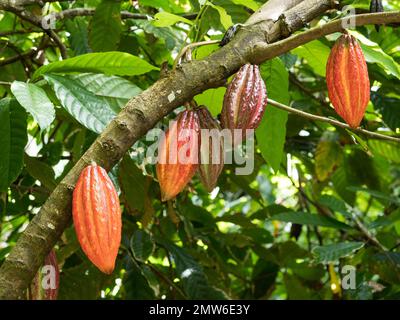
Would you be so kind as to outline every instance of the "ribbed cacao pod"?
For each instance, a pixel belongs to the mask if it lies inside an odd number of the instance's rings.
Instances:
[[[60,274],[58,265],[56,257],[54,250],[51,250],[47,257],[45,259],[44,263],[37,273],[34,279],[30,288],[30,294],[31,292],[30,300],[56,300],[58,295],[59,282],[59,278]]]
[[[110,274],[113,272],[121,240],[121,213],[119,200],[117,192],[105,169],[95,164],[86,167],[81,173],[74,190],[73,195],[73,204],[72,209],[74,226],[76,231],[77,237],[83,250],[91,262],[99,268],[103,273]]]
[[[246,129],[256,129],[260,123],[264,113],[267,102],[267,92],[266,87],[259,70],[259,66],[256,65],[246,64],[239,70],[229,85],[224,97],[223,107],[221,113],[221,124],[223,128],[234,129],[242,129],[242,136],[244,137],[246,133]]]
[[[211,192],[216,186],[218,178],[222,171],[224,166],[224,155],[223,140],[219,123],[211,115],[207,108],[202,106],[197,109],[201,129],[202,129],[200,137],[199,168],[199,173],[200,179],[207,191]]]
[[[162,202],[173,198],[184,189],[195,173],[198,168],[198,162],[199,134],[200,128],[198,115],[195,110],[185,110],[178,115],[176,120],[172,124],[161,141],[159,147],[159,159],[156,167],[156,171],[160,186]]]
[[[383,3],[382,5],[382,0],[371,0],[370,7],[370,13],[376,13],[383,12],[384,10]],[[376,24],[375,27],[376,31],[379,32],[380,26],[381,25]]]
[[[363,117],[370,98],[370,85],[367,66],[362,50],[356,39],[352,35],[344,34],[335,42],[328,59],[326,71],[326,78],[329,97],[336,111],[346,122],[350,127],[354,128],[358,127]]]

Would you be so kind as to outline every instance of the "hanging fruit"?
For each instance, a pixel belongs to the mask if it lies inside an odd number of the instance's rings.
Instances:
[[[156,166],[156,171],[160,186],[162,202],[173,198],[184,189],[195,173],[198,168],[198,153],[199,133],[200,127],[198,115],[195,110],[185,110],[179,114],[166,133],[164,138],[161,142],[159,148],[159,160]]]
[[[197,109],[200,125],[202,132],[200,136],[199,168],[200,179],[207,191],[211,192],[216,186],[218,178],[222,171],[224,166],[224,154],[223,141],[220,130],[221,130],[220,126],[216,120],[212,116],[206,107],[202,106]]]
[[[47,257],[46,257],[43,265],[38,271],[34,279],[30,288],[31,297],[29,298],[32,300],[57,300],[59,284],[59,278],[60,274],[58,265],[56,257],[54,250],[51,250]]]
[[[242,66],[229,85],[225,94],[221,116],[221,124],[223,128],[227,128],[232,130],[237,129],[242,129],[242,137],[245,137],[246,133],[246,129],[256,129],[260,123],[264,113],[267,102],[267,92],[265,84],[260,73],[259,66],[257,65],[245,64],[247,65]]]
[[[115,188],[105,169],[95,164],[86,167],[81,173],[73,193],[73,205],[72,209],[74,226],[76,231],[77,237],[83,250],[91,262],[99,268],[103,273],[110,274],[113,272],[121,240],[121,215],[119,199]]]
[[[346,122],[350,127],[354,128],[358,127],[363,117],[370,98],[370,85],[367,66],[362,50],[356,39],[351,35],[346,33],[338,38],[332,49],[327,63],[326,74],[326,78],[329,97],[335,110]]]

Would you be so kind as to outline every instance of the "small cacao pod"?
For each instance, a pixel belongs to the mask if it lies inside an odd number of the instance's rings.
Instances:
[[[267,104],[267,92],[265,84],[261,76],[258,65],[245,64],[245,65],[241,67],[229,85],[225,94],[221,114],[221,124],[223,128],[234,129],[242,129],[242,136],[244,137],[246,133],[246,129],[256,129],[260,123]]]
[[[218,122],[211,115],[207,108],[202,106],[197,109],[201,129],[200,140],[199,165],[199,170],[200,180],[210,193],[215,187],[219,176],[223,170],[224,162],[224,154],[223,139],[221,133],[221,129]]]
[[[99,268],[103,273],[110,274],[113,272],[121,240],[121,213],[119,200],[117,192],[105,169],[95,164],[92,164],[83,169],[78,180],[73,193],[73,203],[72,207],[73,219],[77,237],[83,250],[91,262]]]
[[[370,7],[370,13],[376,13],[383,12],[384,10],[383,3],[382,5],[382,0],[371,0]],[[378,33],[381,25],[375,25],[375,28]]]
[[[352,35],[344,34],[339,37],[334,45],[328,58],[326,73],[326,78],[329,97],[335,110],[346,122],[350,127],[354,128],[358,127],[363,117],[370,98],[370,85],[367,66],[362,50],[356,39]]]
[[[45,258],[44,263],[35,276],[35,277],[30,288],[31,297],[30,295],[30,300],[56,300],[58,295],[59,282],[59,278],[60,274],[58,265],[56,257],[54,250],[51,250],[47,257]]]
[[[200,128],[198,115],[195,110],[185,110],[178,115],[175,121],[174,120],[161,141],[159,147],[159,153],[158,162],[156,166],[156,171],[160,186],[162,201],[166,201],[171,199],[181,192],[193,176],[198,168],[198,148],[199,132]]]

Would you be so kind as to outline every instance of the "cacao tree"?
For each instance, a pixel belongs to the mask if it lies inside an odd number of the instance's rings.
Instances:
[[[0,0],[0,299],[342,299],[346,300],[395,299],[400,298],[400,123],[400,1],[216,0],[117,1],[113,0],[67,1]]]

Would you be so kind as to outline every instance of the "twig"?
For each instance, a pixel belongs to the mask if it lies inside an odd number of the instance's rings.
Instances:
[[[373,132],[360,128],[352,128],[348,125],[342,122],[336,120],[321,116],[314,115],[294,108],[288,106],[275,101],[269,98],[268,102],[270,105],[297,115],[310,120],[325,122],[341,128],[347,129],[364,135],[372,138],[391,141],[395,142],[400,143],[400,138],[395,137],[393,136],[385,135]]]
[[[197,42],[189,44],[183,48],[176,58],[175,60],[174,67],[178,64],[184,55],[190,50],[195,47],[203,46],[208,45],[216,44],[220,42],[220,40],[208,40],[210,41],[205,41]]]

